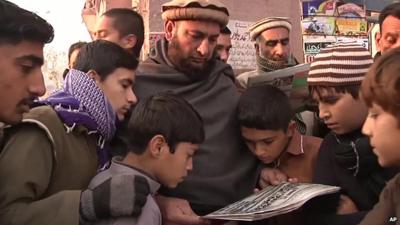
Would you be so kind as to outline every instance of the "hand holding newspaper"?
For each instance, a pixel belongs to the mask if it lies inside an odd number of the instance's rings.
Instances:
[[[276,186],[269,186],[262,190],[252,195],[205,216],[202,218],[210,219],[233,220],[253,221],[263,219],[290,212],[299,208],[307,201],[317,196],[338,192],[340,188],[335,186],[331,186],[319,184],[295,183],[290,183],[286,182]]]

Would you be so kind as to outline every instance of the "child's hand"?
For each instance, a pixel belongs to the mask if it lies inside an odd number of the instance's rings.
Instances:
[[[347,196],[345,195],[341,195],[340,198],[339,205],[337,209],[337,214],[342,215],[349,214],[353,213],[358,212],[358,209],[354,202]]]
[[[211,225],[211,220],[203,219],[193,212],[188,201],[184,199],[168,197],[160,196],[162,195],[157,195],[156,200],[161,211],[163,218],[163,224],[166,225]]]
[[[288,178],[288,176],[278,169],[270,168],[264,168],[261,172],[260,176],[259,185],[262,189],[263,188],[270,185],[277,185],[283,182],[291,182],[295,183],[297,182],[297,178]]]

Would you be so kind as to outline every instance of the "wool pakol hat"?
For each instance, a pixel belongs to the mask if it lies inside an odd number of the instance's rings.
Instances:
[[[228,10],[224,4],[217,0],[173,0],[162,5],[162,19],[165,20],[208,20],[217,22],[221,27],[226,26],[229,20],[229,14]]]
[[[290,33],[292,25],[291,24],[288,17],[268,17],[258,21],[249,27],[250,36],[252,41],[255,41],[258,36],[264,31],[272,28],[281,27],[287,28]]]
[[[308,86],[335,86],[356,85],[360,85],[366,73],[373,62],[370,52],[365,48],[360,45],[353,43],[341,43],[339,44],[330,45],[320,51],[320,53],[316,55],[310,67],[307,80]]]

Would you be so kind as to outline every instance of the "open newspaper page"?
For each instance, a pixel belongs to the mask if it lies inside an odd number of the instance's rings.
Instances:
[[[300,109],[309,98],[309,94],[307,84],[307,77],[310,66],[308,62],[307,64],[300,64],[295,66],[273,71],[266,73],[264,73],[258,76],[250,77],[248,81],[249,86],[268,85],[266,84],[275,86],[279,88],[283,91],[289,96],[291,104],[294,109]]]
[[[221,209],[207,215],[203,218],[211,219],[234,220],[250,221],[263,219],[290,212],[299,208],[307,201],[317,196],[327,194],[338,192],[340,188],[335,186],[331,186],[318,184],[296,183],[286,183],[288,182],[275,186],[269,186],[262,190],[244,199],[231,204]]]

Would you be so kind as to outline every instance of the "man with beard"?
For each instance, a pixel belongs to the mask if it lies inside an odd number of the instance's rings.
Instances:
[[[201,144],[197,154],[193,157],[193,170],[183,182],[173,189],[162,188],[157,198],[165,224],[208,224],[209,221],[201,219],[198,215],[204,215],[242,198],[250,194],[256,183],[258,163],[246,148],[240,137],[240,133],[236,117],[236,109],[239,97],[234,82],[234,75],[231,66],[212,57],[221,28],[228,24],[229,14],[227,8],[217,0],[173,0],[162,5],[165,34],[165,38],[157,42],[155,48],[151,51],[149,59],[139,65],[134,89],[140,99],[159,92],[170,91],[187,100],[199,113],[203,120],[206,134],[205,141]]]
[[[250,32],[251,40],[256,42],[255,44],[257,65],[257,69],[252,71],[247,72],[240,74],[237,78],[238,84],[240,88],[247,88],[248,79],[251,77],[261,75],[276,70],[292,66],[298,64],[297,60],[290,54],[290,41],[289,37],[291,29],[291,24],[288,18],[284,17],[269,17],[255,23],[249,28]]]

